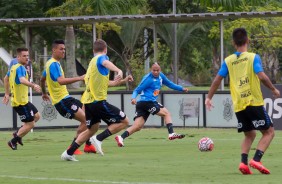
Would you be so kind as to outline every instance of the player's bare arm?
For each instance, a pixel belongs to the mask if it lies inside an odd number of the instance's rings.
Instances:
[[[10,94],[9,87],[9,77],[6,75],[4,78],[4,82],[5,94],[2,101],[3,103],[3,104],[7,105],[9,101],[10,96],[8,95]]]
[[[131,103],[132,105],[136,105],[137,103],[136,99],[134,98],[135,99],[131,99]]]
[[[29,87],[30,87],[37,92],[41,92],[41,87],[39,85],[29,82],[25,77],[21,77],[20,80],[21,84],[23,84]]]
[[[115,86],[117,86],[123,84],[127,82],[131,82],[134,81],[133,77],[130,75],[128,75],[128,76],[121,80],[115,78],[114,80],[109,81],[109,85],[110,87]]]
[[[103,61],[102,65],[111,71],[117,72],[117,75],[115,77],[116,80],[121,80],[123,78],[123,74],[122,70],[121,70],[117,67],[111,62],[107,60]]]
[[[272,91],[274,97],[277,98],[280,96],[280,91],[276,88],[275,87],[272,83],[267,75],[263,72],[259,72],[257,75],[261,82],[268,88]]]
[[[40,80],[40,84],[42,91],[42,99],[45,101],[50,101],[50,99],[47,93],[46,88],[46,84],[45,86],[46,82],[46,77],[44,77],[42,76]]]
[[[62,76],[58,77],[58,78],[57,80],[60,85],[65,85],[74,83],[79,81],[83,81],[85,76],[86,75],[84,75],[80,76],[71,78],[66,78]]]
[[[207,97],[205,101],[205,104],[208,110],[212,110],[210,109],[214,106],[213,105],[211,100],[214,94],[218,88],[223,78],[224,77],[222,77],[219,75],[217,75],[214,80],[211,86]]]
[[[185,92],[188,92],[190,90],[187,88],[183,88],[184,93]]]

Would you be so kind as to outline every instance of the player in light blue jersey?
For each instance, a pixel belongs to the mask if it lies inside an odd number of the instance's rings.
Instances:
[[[176,84],[171,81],[161,72],[161,68],[158,63],[154,63],[151,68],[151,72],[144,76],[142,80],[138,86],[133,92],[131,102],[134,105],[136,105],[136,111],[134,119],[134,124],[127,129],[121,136],[117,135],[115,139],[119,147],[123,147],[124,145],[123,140],[132,134],[140,130],[141,130],[150,114],[154,115],[156,114],[164,118],[168,130],[169,136],[168,135],[169,140],[180,139],[185,138],[185,135],[181,134],[174,133],[172,121],[171,116],[168,110],[161,104],[157,102],[158,95],[163,84],[172,89],[180,91],[188,92],[188,89]],[[137,94],[140,94],[140,100],[136,101]]]

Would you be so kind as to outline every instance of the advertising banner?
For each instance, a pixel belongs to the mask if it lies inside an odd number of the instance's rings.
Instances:
[[[282,118],[281,120],[282,114],[282,96],[278,98],[277,99],[273,98],[272,92],[269,89],[262,85],[262,92],[263,94],[265,107],[267,112],[272,119],[274,126],[276,130],[282,130]],[[281,94],[282,95],[282,85],[275,85],[278,90],[279,90]]]

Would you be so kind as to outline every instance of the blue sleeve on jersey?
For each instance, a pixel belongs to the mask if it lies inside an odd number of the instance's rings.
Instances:
[[[18,63],[18,62],[17,58],[13,58],[15,59],[12,59],[9,65],[9,70],[10,70],[12,66]]]
[[[228,73],[228,68],[225,61],[224,61],[221,66],[220,70],[218,71],[218,75],[220,75],[220,76],[225,78],[228,74],[229,72]]]
[[[16,79],[15,80],[16,84],[20,84],[20,79],[21,77],[25,77],[26,75],[26,70],[24,66],[21,66],[17,68],[16,73]]]
[[[182,91],[183,91],[183,87],[174,83],[167,78],[163,73],[160,73],[160,75],[163,81],[162,83],[168,87],[175,90]]]
[[[6,75],[9,77],[10,77],[10,70],[9,70]]]
[[[98,70],[101,74],[105,76],[108,75],[109,71],[109,69],[108,69],[102,65],[105,60],[109,60],[109,57],[106,55],[102,55],[98,57],[97,62],[97,66]]]
[[[62,76],[62,73],[60,68],[60,64],[57,62],[55,62],[51,64],[49,69],[51,78],[53,81],[57,81],[58,78]]]
[[[256,54],[254,60],[253,65],[254,71],[257,75],[259,72],[263,72],[263,69],[261,60],[260,56]]]
[[[140,83],[135,89],[132,94],[132,99],[135,99],[138,95],[139,94],[151,84],[150,76],[148,73],[147,75],[143,77],[142,81]]]
[[[46,79],[46,71],[45,69],[42,73],[42,77],[45,77]]]
[[[25,77],[26,75],[26,70],[24,66],[19,66],[21,67],[18,67],[16,71],[16,76],[17,74],[18,78]]]

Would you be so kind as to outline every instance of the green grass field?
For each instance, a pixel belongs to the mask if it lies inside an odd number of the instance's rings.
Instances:
[[[240,161],[240,143],[243,135],[237,133],[235,129],[174,129],[178,132],[184,133],[187,135],[184,139],[171,141],[167,140],[167,131],[164,127],[157,129],[145,129],[128,138],[125,142],[125,147],[121,148],[117,147],[113,136],[107,139],[103,143],[103,148],[105,155],[101,156],[97,154],[85,154],[77,156],[78,162],[61,161],[60,155],[70,143],[75,132],[69,129],[65,130],[36,130],[32,133],[29,133],[24,139],[24,147],[18,146],[18,150],[14,151],[9,148],[6,143],[11,137],[11,132],[4,131],[0,132],[0,184],[60,184],[83,183],[124,184],[136,183],[141,184],[167,184],[190,183],[226,183],[230,184],[245,183],[281,183],[281,178],[282,168],[280,164],[282,151],[281,147],[282,131],[277,131],[276,136],[270,148],[264,156],[263,161],[264,165],[270,169],[272,175],[263,175],[254,169],[254,174],[246,176],[241,174],[238,170],[238,166]],[[197,141],[205,135],[213,139],[216,148],[211,152],[200,152],[197,148]],[[254,146],[251,151],[251,157],[254,153]]]

